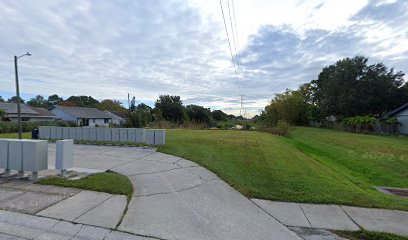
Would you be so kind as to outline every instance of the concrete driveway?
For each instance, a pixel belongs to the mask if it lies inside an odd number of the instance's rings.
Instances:
[[[119,230],[146,236],[169,239],[301,239],[293,232],[272,217],[262,209],[227,184],[211,172],[190,161],[169,155],[159,153],[152,149],[127,147],[94,146],[74,145],[74,167],[105,170],[109,169],[123,174],[129,177],[134,185],[135,191],[127,212],[117,230]],[[55,157],[55,144],[50,144],[49,149],[51,166]]]

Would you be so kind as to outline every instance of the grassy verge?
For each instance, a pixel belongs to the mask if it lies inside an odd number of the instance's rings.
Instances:
[[[112,172],[104,172],[90,175],[86,177],[76,180],[68,180],[64,178],[58,177],[50,177],[41,179],[35,182],[36,184],[47,185],[51,185],[63,187],[68,187],[94,191],[100,192],[104,192],[112,194],[119,194],[126,195],[129,202],[131,198],[133,193],[133,188],[132,184],[129,179],[125,176],[118,173]]]
[[[14,139],[18,138],[18,133],[1,133],[0,136],[0,138],[7,138]],[[24,132],[22,135],[23,139],[31,139],[31,132]]]
[[[282,201],[348,205],[355,206],[384,208],[408,210],[408,199],[383,194],[375,190],[374,186],[408,187],[408,138],[385,137],[311,128],[295,128],[288,138],[261,132],[247,131],[201,130],[167,130],[166,145],[160,147],[159,151],[192,160],[212,171],[246,196],[250,197]]]
[[[405,237],[387,233],[381,233],[365,231],[355,231],[351,232],[343,231],[332,231],[336,234],[342,237],[347,238],[351,240],[408,240],[408,237]]]

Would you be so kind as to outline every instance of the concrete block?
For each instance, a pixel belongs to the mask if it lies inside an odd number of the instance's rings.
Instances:
[[[118,142],[120,141],[120,137],[119,128],[112,128],[112,134],[111,132],[112,136],[112,142]]]
[[[154,133],[155,134],[154,139],[154,144],[159,145],[164,145],[165,143],[165,131],[164,129],[162,130],[155,130]]]
[[[62,131],[63,131],[62,135],[62,139],[69,139],[69,128],[67,127],[62,127]]]
[[[83,131],[82,127],[76,127],[75,130],[75,140],[77,140],[82,141],[83,139]]]
[[[129,128],[128,130],[127,128],[128,134],[128,138],[127,142],[136,142],[136,129]]]
[[[75,141],[76,133],[76,129],[73,127],[69,127],[69,135],[68,139],[74,139]]]
[[[23,169],[22,162],[22,143],[23,142],[15,140],[17,141],[9,141],[9,147],[8,161],[9,169],[14,170],[20,171]]]
[[[104,128],[96,128],[96,140],[99,141],[104,141],[105,137],[104,132]]]
[[[119,141],[122,142],[127,142],[128,138],[128,132],[126,128],[119,128]]]
[[[73,167],[73,140],[60,140],[62,141],[57,141],[56,146],[56,156],[55,169],[58,170],[65,170]]]
[[[52,126],[50,129],[50,139],[53,140],[57,139],[57,128],[56,126]]]
[[[102,129],[104,130],[104,141],[109,142],[113,141],[112,140],[112,129],[110,128],[106,128]]]
[[[91,141],[96,141],[97,139],[97,132],[96,128],[92,128],[94,127],[90,128],[89,129],[90,136],[89,139]]]
[[[155,130],[146,130],[146,143],[149,144],[154,144],[155,142],[154,143],[155,139]]]
[[[135,129],[136,134],[136,138],[135,142],[142,143],[144,143],[146,140],[146,129],[144,129],[138,128],[140,129]]]
[[[82,134],[82,140],[87,141],[91,140],[90,139],[90,128],[84,127],[83,126],[82,131],[83,136]]]
[[[309,221],[313,229],[314,228],[321,228],[335,230],[341,230],[356,231],[360,229],[346,214],[339,206],[335,205],[306,204],[300,204],[301,207],[306,217]]]
[[[1,140],[0,138],[0,168],[5,169],[9,169],[8,164],[9,142],[6,140]]]
[[[56,127],[56,139],[62,139],[63,137],[63,128],[61,127]]]
[[[22,143],[22,160],[23,170],[28,171],[37,172],[41,170],[44,170],[48,168],[48,141],[44,140],[23,140]]]

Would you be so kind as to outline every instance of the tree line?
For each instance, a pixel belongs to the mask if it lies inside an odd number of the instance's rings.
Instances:
[[[221,110],[212,110],[199,105],[190,104],[185,106],[180,96],[162,95],[157,99],[153,108],[143,103],[135,105],[135,99],[134,97],[128,109],[124,107],[120,101],[108,99],[99,101],[91,96],[72,96],[65,99],[61,98],[56,93],[46,98],[40,95],[35,96],[27,101],[20,99],[22,103],[24,103],[32,107],[36,107],[49,108],[55,105],[79,107],[87,107],[96,108],[102,111],[107,110],[125,117],[127,127],[143,127],[152,122],[165,121],[172,123],[179,124],[192,123],[201,124],[208,127],[214,126],[216,122],[234,120],[243,120],[243,118],[227,114]],[[9,98],[6,102],[0,95],[0,102],[5,102],[14,103],[18,101],[16,96]]]
[[[337,121],[356,116],[370,116],[375,118],[379,118],[388,112],[399,107],[408,102],[408,83],[404,81],[404,73],[400,71],[395,72],[393,68],[389,68],[383,63],[368,64],[368,58],[361,56],[357,56],[352,58],[345,58],[338,61],[336,63],[323,68],[316,79],[301,85],[295,90],[287,90],[281,93],[276,94],[258,118],[266,125],[275,127],[279,120],[285,121],[294,125],[306,125],[313,121],[317,122],[324,121],[332,115]]]

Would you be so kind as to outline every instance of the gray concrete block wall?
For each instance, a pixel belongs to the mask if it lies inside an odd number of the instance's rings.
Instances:
[[[146,129],[145,129],[137,128],[139,129],[135,129],[136,135],[136,137],[135,142],[138,143],[142,143],[146,142]]]
[[[75,138],[73,139],[80,141],[84,140],[83,139],[83,129],[80,127],[75,127]]]
[[[90,128],[82,128],[82,135],[83,133],[82,139],[85,141],[89,141],[90,139]]]
[[[97,139],[97,132],[96,128],[89,128],[90,136],[89,140],[92,141],[96,141]]]
[[[109,142],[113,141],[112,140],[112,129],[110,128],[105,128],[104,131],[104,141]]]
[[[112,128],[111,131],[112,136],[112,140],[110,141],[115,142],[119,142],[120,140],[120,136],[119,129],[117,128]]]
[[[154,130],[146,130],[146,143],[149,144],[154,144],[155,137],[154,136]]]
[[[50,133],[50,139],[55,140],[53,139],[57,139],[57,129],[54,125],[52,128],[51,126]]]
[[[69,127],[69,135],[68,139],[75,139],[76,135],[76,131],[74,127]]]
[[[63,131],[62,138],[63,139],[68,139],[69,137],[69,128],[67,127],[62,127],[62,133]]]
[[[119,141],[122,142],[128,142],[128,130],[125,128],[119,128]]]
[[[154,130],[155,132],[154,144],[159,145],[164,145],[165,143],[165,130]]]
[[[96,140],[99,141],[105,141],[104,129],[106,128],[96,128]]]
[[[56,129],[56,139],[62,139],[63,137],[63,128],[61,127],[55,127]]]
[[[128,134],[127,132],[128,139],[127,142],[136,142],[136,130],[132,128],[131,128],[127,129]]]
[[[45,138],[44,135],[45,129],[44,131],[45,127],[43,126],[39,126],[38,131],[39,129],[39,137],[40,139],[44,139]]]

